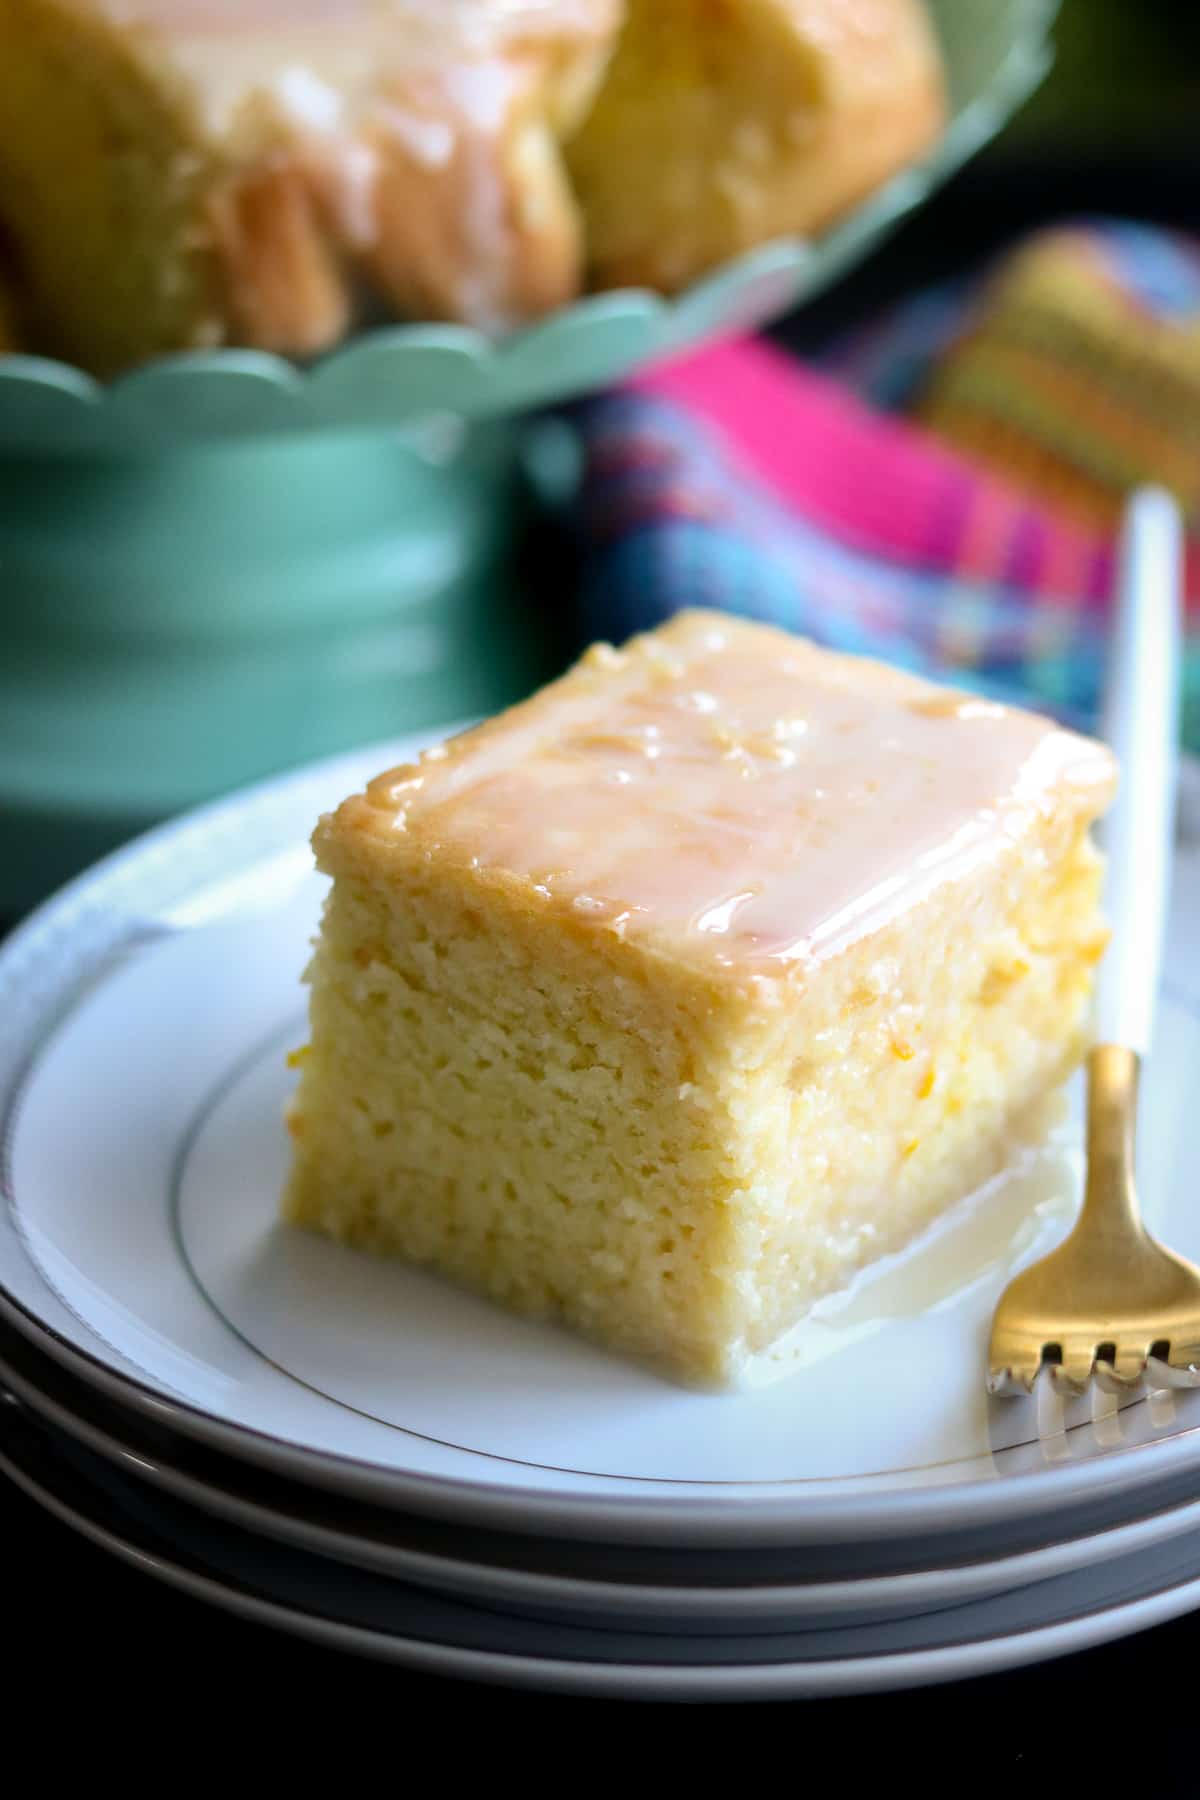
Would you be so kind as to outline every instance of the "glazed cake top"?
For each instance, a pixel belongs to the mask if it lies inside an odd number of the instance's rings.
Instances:
[[[153,55],[158,51],[190,85],[194,104],[208,128],[226,130],[234,123],[249,94],[263,97],[282,125],[323,135],[346,128],[358,102],[374,100],[402,75],[435,75],[439,101],[479,131],[494,131],[502,122],[520,68],[504,73],[505,58],[521,63],[523,50],[564,43],[605,45],[617,28],[619,0],[69,0],[76,10],[124,31]],[[433,166],[443,160],[436,148],[427,153]]]
[[[376,780],[317,833],[364,833],[434,860],[514,877],[537,905],[568,908],[580,919],[665,952],[767,974],[834,953],[891,919],[1019,834],[1048,807],[1093,816],[1107,803],[1116,775],[1108,749],[1034,714],[990,703],[863,659],[830,653],[780,631],[707,612],[691,612],[618,650],[596,645],[571,672],[519,707]]]
[[[415,41],[441,41],[471,46],[476,42],[493,44],[515,34],[593,26],[597,21],[616,22],[615,0],[74,0],[80,11],[93,11],[119,27],[148,27],[165,35],[242,34],[285,32],[313,27],[368,29],[378,26],[393,35],[398,27],[414,34]]]
[[[264,26],[322,22],[344,18],[358,21],[380,19],[418,20],[451,27],[480,18],[500,26],[548,17],[568,18],[594,8],[594,0],[91,0],[94,9],[119,24],[149,23],[168,28],[224,28],[238,26],[253,30]]]

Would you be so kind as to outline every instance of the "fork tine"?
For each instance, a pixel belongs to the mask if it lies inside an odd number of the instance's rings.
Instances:
[[[1189,1386],[1200,1385],[1200,1343],[1175,1347],[1173,1345],[1167,1364],[1158,1366],[1164,1371],[1170,1386]]]
[[[1148,1349],[1137,1349],[1124,1344],[1118,1346],[1114,1361],[1097,1360],[1094,1371],[1097,1384],[1108,1393],[1127,1393],[1140,1385],[1146,1376],[1148,1360]]]
[[[1026,1362],[1010,1357],[1008,1361],[999,1360],[993,1355],[987,1378],[987,1391],[994,1395],[1014,1396],[1031,1394],[1040,1364],[1035,1359]]]
[[[1014,1395],[1031,1393],[1041,1362],[1040,1347],[1025,1335],[1002,1328],[993,1330],[989,1347],[987,1387],[990,1393]]]
[[[1164,1360],[1169,1366],[1178,1371],[1193,1370],[1200,1366],[1200,1320],[1193,1332],[1179,1332],[1165,1346]]]
[[[1055,1386],[1074,1395],[1081,1395],[1086,1391],[1091,1379],[1093,1364],[1093,1348],[1089,1345],[1069,1344],[1063,1347],[1064,1351],[1061,1361],[1049,1365]]]

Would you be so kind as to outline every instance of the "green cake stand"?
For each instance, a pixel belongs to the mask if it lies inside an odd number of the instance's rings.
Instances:
[[[64,364],[26,356],[0,357],[0,916],[14,914],[125,837],[182,808],[303,759],[510,703],[553,671],[554,635],[521,585],[519,543],[563,473],[548,455],[538,411],[718,336],[754,327],[828,286],[1003,124],[1046,71],[1054,0],[933,0],[950,74],[952,123],[933,156],[893,181],[820,241],[787,240],[753,251],[671,301],[643,291],[595,295],[500,343],[460,327],[411,325],[369,332],[308,368],[253,352],[191,353],[159,360],[105,386]]]

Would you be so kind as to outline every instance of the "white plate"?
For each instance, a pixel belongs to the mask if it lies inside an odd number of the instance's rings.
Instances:
[[[46,1436],[18,1415],[6,1431],[0,1469],[64,1522],[146,1573],[236,1613],[326,1645],[434,1672],[561,1692],[678,1700],[818,1697],[882,1691],[994,1672],[1085,1648],[1168,1620],[1200,1604],[1200,1535],[1007,1596],[916,1619],[820,1632],[684,1638],[543,1624],[433,1596],[269,1544],[158,1496],[151,1501],[85,1452]]]
[[[837,1560],[849,1572],[834,1580],[828,1546],[809,1554],[809,1579],[779,1580],[778,1553],[755,1557],[721,1549],[687,1552],[601,1547],[438,1526],[275,1478],[140,1424],[136,1416],[113,1407],[0,1326],[0,1382],[59,1434],[87,1446],[121,1472],[244,1529],[391,1578],[513,1612],[575,1624],[687,1632],[805,1629],[906,1617],[1004,1593],[1200,1530],[1199,1478],[1192,1475],[1179,1493],[1156,1486],[1146,1500],[1154,1509],[1130,1521],[1118,1504],[1116,1526],[1103,1527],[1104,1507],[1076,1509],[1057,1528],[1072,1533],[1017,1555],[995,1556],[985,1539],[976,1562],[955,1560],[957,1546],[943,1538],[906,1541],[907,1571],[878,1577],[854,1568],[862,1547],[844,1548]],[[914,1551],[929,1561],[914,1565]]]
[[[1200,1393],[1176,1395],[1168,1418],[1141,1403],[1095,1424],[1083,1411],[1047,1438],[1030,1402],[985,1402],[981,1376],[989,1316],[1010,1268],[1060,1236],[1068,1215],[1049,1209],[1040,1236],[1015,1231],[1010,1191],[951,1220],[959,1262],[993,1239],[975,1279],[933,1302],[927,1288],[946,1241],[911,1255],[899,1282],[885,1272],[857,1296],[842,1328],[807,1327],[807,1366],[780,1383],[732,1395],[690,1394],[554,1330],[522,1322],[429,1276],[281,1228],[275,1210],[287,1153],[279,1115],[287,1084],[283,1051],[304,1036],[299,978],[324,883],[311,872],[305,840],[317,813],[385,764],[415,752],[411,741],[332,761],[197,813],[121,851],[46,906],[0,951],[0,1099],[8,1206],[0,1223],[0,1305],[19,1327],[99,1388],[227,1452],[394,1505],[522,1530],[664,1542],[812,1542],[1016,1520],[1104,1491],[1109,1495],[1200,1463]],[[1200,857],[1189,843],[1179,859],[1165,1004],[1144,1098],[1142,1184],[1152,1225],[1184,1253],[1200,1253],[1199,1154],[1184,1122],[1200,1040]]]

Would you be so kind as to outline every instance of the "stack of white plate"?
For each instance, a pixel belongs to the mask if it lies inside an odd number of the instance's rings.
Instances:
[[[186,818],[121,852],[47,905],[0,950],[0,1137],[8,1202],[0,1226],[0,1466],[77,1529],[178,1586],[305,1636],[428,1669],[566,1691],[723,1698],[862,1692],[981,1673],[1085,1647],[1200,1606],[1200,1392],[1154,1392],[1130,1402],[987,1401],[982,1369],[991,1309],[1012,1271],[1062,1238],[1077,1200],[1078,1167],[1069,1132],[812,1319],[737,1393],[688,1393],[562,1334],[517,1320],[420,1272],[375,1261],[277,1225],[288,1050],[305,1036],[300,975],[322,893],[305,842],[316,815],[381,767],[414,753],[405,742],[322,765]],[[1200,847],[1182,831],[1167,979],[1142,1115],[1141,1179],[1151,1228],[1183,1253],[1200,1257],[1200,1152],[1186,1112],[1200,1058]]]

